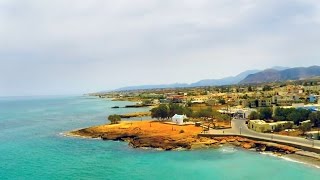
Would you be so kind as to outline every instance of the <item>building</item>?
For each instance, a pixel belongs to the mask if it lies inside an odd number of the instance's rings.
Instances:
[[[305,86],[303,87],[305,91],[317,92],[320,91],[320,85],[315,85],[317,86]]]
[[[234,118],[239,119],[247,119],[252,112],[256,110],[252,109],[239,109],[237,110],[236,110],[233,116]]]
[[[291,95],[281,96],[277,95],[272,97],[272,104],[273,104],[281,106],[290,106],[294,103],[296,103],[301,102],[300,97],[296,95]]]
[[[312,120],[306,120],[299,123],[301,125],[305,125],[310,124],[308,125],[313,126],[312,122],[310,121]]]
[[[266,98],[264,99],[260,99],[258,102],[258,106],[261,107],[271,107],[272,105],[272,99],[270,98]]]
[[[209,99],[209,97],[207,96],[193,96],[188,99],[188,100],[192,102],[190,103],[206,103]]]
[[[266,123],[265,121],[261,120],[250,120],[248,123],[248,128],[258,132],[269,132],[277,130],[277,128],[286,129],[292,127],[294,123],[291,121],[282,121],[270,123]]]
[[[182,125],[184,121],[184,119],[188,118],[184,115],[180,115],[176,114],[172,117],[172,122],[177,123],[175,124]]]
[[[167,100],[170,102],[175,103],[182,103],[186,102],[186,97],[182,95],[169,95],[171,96],[167,96]]]
[[[314,95],[313,94],[309,95],[309,97],[307,99],[309,103],[316,103],[317,101],[317,97]]]

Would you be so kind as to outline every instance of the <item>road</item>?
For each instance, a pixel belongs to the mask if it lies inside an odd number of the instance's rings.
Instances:
[[[299,137],[295,137],[280,135],[268,133],[261,133],[248,129],[247,125],[245,124],[246,120],[237,119],[233,119],[231,123],[232,128],[231,129],[221,130],[212,130],[212,129],[207,133],[210,134],[219,134],[242,135],[250,137],[268,140],[276,141],[301,145],[307,147],[313,147],[319,149],[320,149],[320,140],[312,140]]]

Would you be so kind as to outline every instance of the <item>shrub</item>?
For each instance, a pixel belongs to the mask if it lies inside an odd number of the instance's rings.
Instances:
[[[260,118],[258,117],[260,117],[258,112],[254,111],[252,111],[249,116],[248,118],[251,120],[255,120]]]
[[[118,115],[115,114],[113,115],[108,116],[108,120],[112,123],[110,124],[116,124],[120,122],[121,121],[121,117]]]
[[[311,124],[309,123],[303,123],[305,124],[301,124],[299,127],[300,131],[301,130],[303,134],[303,136],[306,132],[311,130]]]
[[[279,132],[283,130],[283,126],[280,124],[276,126],[274,130],[274,132]]]

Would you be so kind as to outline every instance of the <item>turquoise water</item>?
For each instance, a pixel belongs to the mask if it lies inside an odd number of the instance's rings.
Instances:
[[[0,98],[0,179],[110,179],[320,179],[320,169],[270,156],[242,150],[230,147],[224,147],[220,149],[211,149],[191,151],[177,151],[167,152],[152,150],[133,149],[123,142],[101,141],[101,140],[64,137],[62,133],[73,129],[105,123],[109,114],[133,111],[138,109],[111,109],[112,105],[123,106],[130,102],[114,102],[106,100],[87,97],[21,97],[17,98]]]

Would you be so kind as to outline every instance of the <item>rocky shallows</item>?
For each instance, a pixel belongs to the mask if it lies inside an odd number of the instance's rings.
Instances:
[[[278,144],[252,140],[245,138],[236,136],[220,137],[213,137],[209,138],[205,137],[199,137],[198,134],[202,131],[202,127],[196,127],[193,125],[186,125],[180,126],[170,123],[154,121],[143,121],[139,122],[123,122],[119,124],[109,125],[109,124],[91,127],[70,132],[69,135],[74,136],[78,136],[92,138],[100,138],[104,140],[126,141],[131,146],[135,148],[156,148],[166,150],[172,150],[181,148],[188,149],[192,149],[212,147],[219,147],[220,145],[229,144],[247,149],[254,149],[258,151],[269,151],[280,154],[291,154],[297,152],[296,148]]]

